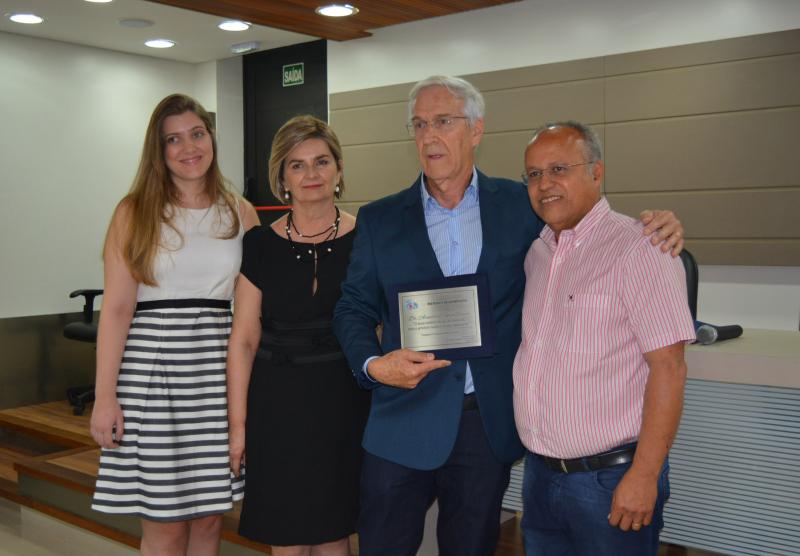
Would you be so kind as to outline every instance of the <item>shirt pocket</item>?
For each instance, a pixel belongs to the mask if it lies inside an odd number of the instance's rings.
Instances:
[[[575,294],[568,296],[564,303],[570,323],[571,335],[568,345],[568,351],[576,353],[586,353],[597,354],[602,352],[608,332],[608,327],[611,321],[610,316],[613,303],[613,296],[600,293],[592,293],[590,294]]]

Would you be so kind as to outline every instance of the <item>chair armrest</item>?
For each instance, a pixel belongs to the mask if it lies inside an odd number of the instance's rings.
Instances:
[[[94,302],[95,297],[103,294],[103,289],[82,289],[73,291],[69,295],[70,298],[74,298],[79,296],[83,296],[85,300],[83,311],[83,322],[88,323],[93,322]]]

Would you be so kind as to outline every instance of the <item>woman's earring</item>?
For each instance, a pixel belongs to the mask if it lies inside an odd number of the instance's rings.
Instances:
[[[285,190],[284,194],[284,198],[287,200],[291,199],[290,198],[290,194],[288,190]]]
[[[339,193],[340,192],[340,188],[339,185],[336,185],[335,189],[335,193]]]

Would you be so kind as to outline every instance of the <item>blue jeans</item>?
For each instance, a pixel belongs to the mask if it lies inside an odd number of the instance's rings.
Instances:
[[[613,491],[631,464],[615,466],[596,471],[569,473],[551,470],[541,458],[529,452],[526,456],[523,486],[523,515],[521,524],[526,556],[548,555],[641,556],[657,554],[659,534],[663,526],[663,506],[669,497],[668,462],[664,464],[658,483],[658,494],[651,525],[644,527],[638,532],[630,531],[625,532],[609,525],[608,521]]]

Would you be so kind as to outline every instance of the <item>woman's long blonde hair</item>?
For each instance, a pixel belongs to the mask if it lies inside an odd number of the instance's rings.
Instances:
[[[149,286],[156,286],[153,264],[160,242],[162,224],[175,228],[171,220],[174,213],[170,208],[179,204],[179,192],[172,180],[164,159],[165,141],[163,134],[163,123],[166,118],[190,111],[201,119],[212,139],[213,158],[206,175],[206,192],[213,206],[219,203],[226,206],[230,214],[231,227],[221,238],[230,239],[238,235],[240,224],[237,197],[231,190],[227,181],[221,173],[217,160],[217,146],[214,127],[209,113],[194,99],[182,94],[172,94],[163,99],[156,107],[150,119],[146,132],[141,158],[136,176],[130,191],[121,202],[129,208],[128,226],[122,243],[122,255],[132,275],[136,280]]]

